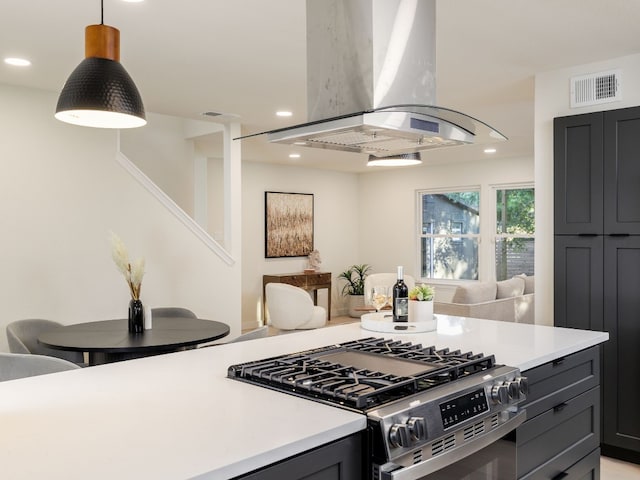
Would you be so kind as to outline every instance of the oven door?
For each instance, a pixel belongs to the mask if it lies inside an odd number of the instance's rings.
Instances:
[[[516,451],[515,436],[512,432],[526,419],[526,410],[521,410],[508,421],[486,435],[468,443],[463,446],[424,461],[419,462],[412,465],[387,471],[379,471],[373,477],[382,480],[513,480],[517,479],[516,464]]]
[[[479,451],[444,468],[421,478],[421,480],[517,480],[515,435],[509,434]]]

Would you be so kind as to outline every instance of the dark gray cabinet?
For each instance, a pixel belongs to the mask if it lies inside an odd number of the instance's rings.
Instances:
[[[601,113],[558,118],[554,119],[554,234],[601,234],[603,230],[603,194],[604,186],[602,181],[603,173],[603,118]]]
[[[558,118],[554,122],[554,220],[555,276],[554,321],[556,326],[608,331],[611,339],[604,344],[602,356],[602,453],[640,464],[640,413],[634,402],[640,397],[640,107],[622,109]]]
[[[600,407],[600,372],[599,347],[593,347],[522,372],[529,379],[529,393],[522,405],[527,410],[527,421],[516,429],[515,436],[517,451],[517,474],[519,480],[547,480],[551,478],[578,479],[588,478],[599,479]]]
[[[604,237],[600,235],[588,236],[556,235],[554,241],[554,317],[556,326],[582,329],[603,331],[603,251]]]
[[[603,401],[605,407],[603,419],[603,451],[607,454],[640,463],[640,410],[638,400],[640,396],[640,236],[606,238],[605,242],[604,263],[604,329],[610,333],[610,339],[605,346],[604,352],[603,375],[604,392]]]
[[[604,147],[604,233],[608,235],[640,235],[640,107],[604,112]]]
[[[236,480],[303,480],[352,480],[362,478],[362,434],[358,433],[317,448],[248,474],[236,478]]]

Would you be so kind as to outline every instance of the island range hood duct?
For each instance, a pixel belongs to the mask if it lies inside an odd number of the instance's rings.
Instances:
[[[306,0],[307,31],[307,97],[308,123],[247,136],[267,134],[269,142],[300,145],[360,153],[382,157],[405,154],[433,148],[468,144],[493,143],[507,138],[483,122],[456,111],[435,106],[436,75],[435,40],[435,0]]]

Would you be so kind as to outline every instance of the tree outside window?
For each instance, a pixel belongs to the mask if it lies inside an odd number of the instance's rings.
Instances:
[[[504,280],[523,273],[529,275],[534,275],[535,233],[535,188],[496,189],[496,219],[495,256],[496,280]]]
[[[490,268],[494,264],[496,280],[505,280],[519,274],[534,275],[535,237],[535,188],[527,185],[505,187],[495,187],[495,196],[488,196],[491,205],[483,207],[485,212],[495,211],[495,226],[491,226],[493,215],[485,215],[483,231],[488,249],[479,249],[481,238],[480,189],[470,188],[458,191],[418,191],[419,219],[419,260],[421,278],[439,280],[479,280],[479,255],[488,255],[494,258],[483,259],[482,264]]]
[[[480,232],[480,215],[479,211],[480,197],[480,191],[465,191],[438,193],[420,192],[419,197],[421,212],[420,241],[420,257],[421,277],[435,279],[459,279],[478,280],[478,247]]]

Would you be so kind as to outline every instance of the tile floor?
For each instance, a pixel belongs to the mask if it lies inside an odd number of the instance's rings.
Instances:
[[[640,465],[630,463],[607,457],[601,457],[601,480],[636,480],[640,479]]]

